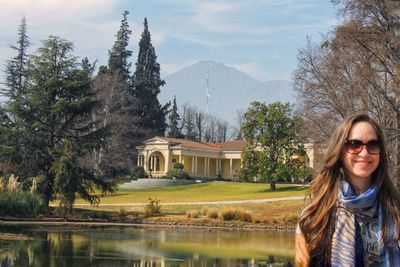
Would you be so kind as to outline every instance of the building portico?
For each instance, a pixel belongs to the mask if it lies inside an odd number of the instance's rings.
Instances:
[[[241,140],[237,141],[233,141],[216,144],[212,143],[204,143],[182,139],[161,137],[155,137],[148,140],[144,141],[142,145],[137,147],[138,151],[138,166],[143,167],[145,171],[155,177],[160,177],[166,174],[166,172],[172,169],[175,163],[179,163],[183,164],[185,172],[194,177],[213,178],[221,177],[222,178],[235,178],[235,175],[239,170],[241,166],[241,152],[245,145],[245,141]]]

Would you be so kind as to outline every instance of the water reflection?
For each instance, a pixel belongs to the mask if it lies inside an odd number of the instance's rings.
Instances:
[[[154,229],[127,227],[74,227],[64,226],[56,227],[52,226],[12,225],[0,225],[0,232],[17,233],[22,233],[33,238],[33,240],[0,240],[0,267],[16,266],[51,267],[116,266],[158,266],[162,267],[167,266],[191,267],[216,266],[226,267],[235,266],[292,266],[294,252],[293,233],[257,232],[189,229]]]

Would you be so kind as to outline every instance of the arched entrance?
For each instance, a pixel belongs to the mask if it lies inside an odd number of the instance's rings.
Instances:
[[[156,152],[152,152],[149,157],[147,163],[148,161],[148,173],[150,177],[160,177],[164,175],[165,175],[166,172],[165,167],[166,169],[166,164],[164,155],[160,152],[158,151],[154,151]]]

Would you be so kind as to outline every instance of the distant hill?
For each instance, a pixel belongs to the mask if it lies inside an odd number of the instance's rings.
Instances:
[[[261,82],[254,79],[245,73],[238,70],[232,67],[227,66],[222,63],[217,63],[213,61],[200,61],[192,65],[184,68],[164,78],[166,85],[161,88],[159,99],[162,104],[173,99],[175,94],[179,108],[186,102],[199,108],[205,112],[206,106],[206,90],[207,86],[206,77],[209,69],[209,88],[208,113],[212,114],[231,122],[235,121],[236,111],[240,109],[245,110],[249,107],[250,102],[257,100],[271,103],[276,101],[287,102],[294,102],[294,92],[289,81],[279,80],[273,80],[265,82]]]

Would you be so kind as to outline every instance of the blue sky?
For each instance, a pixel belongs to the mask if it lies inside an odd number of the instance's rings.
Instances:
[[[307,36],[317,41],[337,24],[334,8],[329,0],[220,0],[209,1],[181,0],[132,0],[0,0],[0,63],[3,71],[6,60],[15,54],[8,46],[15,43],[17,36],[17,29],[22,17],[26,16],[32,45],[29,52],[33,52],[49,35],[56,35],[74,42],[75,48],[74,54],[81,57],[87,56],[91,61],[98,60],[100,65],[107,63],[108,51],[112,46],[115,39],[114,35],[118,30],[123,11],[129,10],[129,23],[133,32],[130,47],[133,52],[132,62],[135,63],[138,50],[137,45],[143,26],[144,16],[148,19],[153,44],[157,53],[163,77],[200,60],[213,60],[238,69],[261,81],[280,79],[290,80],[291,74],[296,67],[297,50],[305,46]],[[1,70],[0,79],[3,79],[4,75]]]

